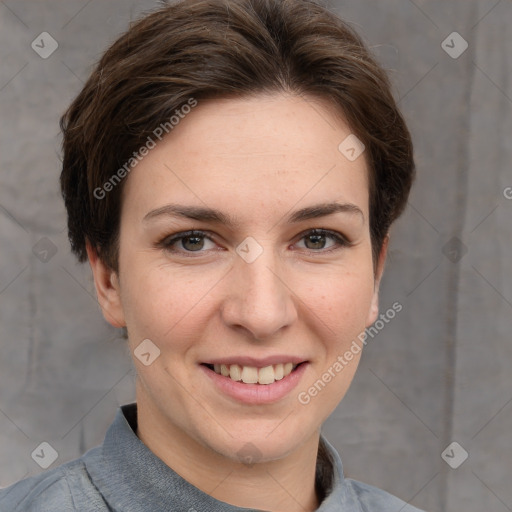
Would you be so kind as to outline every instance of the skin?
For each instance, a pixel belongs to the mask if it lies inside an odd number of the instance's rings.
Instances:
[[[133,357],[137,372],[138,436],[154,453],[188,481],[215,498],[237,506],[274,511],[313,511],[320,505],[313,486],[320,427],[346,393],[358,365],[360,353],[306,406],[297,400],[298,392],[307,390],[378,316],[378,290],[387,251],[387,237],[374,273],[369,226],[368,170],[364,154],[351,163],[337,148],[352,131],[328,103],[299,96],[278,94],[200,102],[131,172],[124,187],[120,234],[119,275],[108,268],[88,245],[88,255],[104,317],[115,327],[127,326],[132,354],[143,339],[150,339],[162,352],[148,367]],[[241,354],[259,357],[275,354],[298,354],[310,363],[297,387],[283,399],[268,405],[245,405],[219,392],[197,365],[209,359]],[[241,224],[236,227],[163,215],[144,223],[143,218],[148,212],[170,203],[213,207],[237,218]],[[351,203],[359,208],[363,214],[342,212],[290,225],[285,218],[294,210],[325,202]],[[192,229],[203,230],[214,239],[200,238],[198,252],[187,238],[168,248],[158,245],[163,238]],[[247,236],[253,237],[264,251],[253,263],[247,263],[235,250]],[[313,227],[337,231],[352,243],[341,247],[329,235],[319,241],[306,235]],[[258,448],[258,461],[250,466],[243,464],[236,453],[249,442]]]

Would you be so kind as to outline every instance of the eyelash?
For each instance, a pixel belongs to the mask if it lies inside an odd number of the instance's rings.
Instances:
[[[184,249],[181,251],[172,250],[172,246],[181,240],[191,237],[196,237],[205,238],[215,243],[212,237],[205,232],[200,230],[189,230],[191,231],[181,232],[174,235],[164,237],[161,241],[157,243],[157,247],[162,248],[171,253],[183,253],[187,255],[187,257],[198,257],[193,255],[196,253],[199,255],[207,251],[188,251]],[[346,247],[350,247],[352,243],[339,233],[325,229],[315,228],[302,233],[299,241],[308,236],[315,235],[327,236],[331,238],[336,242],[337,246],[326,250],[320,249],[319,250],[305,249],[313,254],[318,253],[322,255],[331,253],[338,250]]]

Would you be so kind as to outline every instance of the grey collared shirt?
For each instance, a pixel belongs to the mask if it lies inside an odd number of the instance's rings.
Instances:
[[[108,430],[103,444],[90,450],[80,458],[14,484],[0,491],[0,512],[214,512],[249,512],[254,509],[237,507],[218,500],[203,492],[180,476],[147,448],[136,435],[137,409],[135,403],[122,406]],[[333,461],[331,488],[323,490],[325,497],[316,512],[422,512],[382,490],[351,479],[344,478],[341,460],[335,448],[322,436],[320,437]]]

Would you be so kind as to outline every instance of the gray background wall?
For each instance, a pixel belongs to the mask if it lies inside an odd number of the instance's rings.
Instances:
[[[512,2],[508,0],[354,0],[329,2],[329,6],[356,27],[391,74],[402,109],[413,133],[419,175],[406,214],[396,223],[381,298],[382,312],[399,300],[404,310],[369,343],[351,390],[324,426],[324,432],[341,454],[347,476],[375,484],[427,511],[512,511],[512,282],[510,278],[512,243]],[[155,1],[0,0],[0,156],[0,487],[42,470],[30,456],[42,441],[50,443],[59,455],[53,466],[78,456],[101,442],[119,404],[134,400],[134,371],[120,333],[105,323],[96,302],[89,266],[76,264],[69,251],[63,205],[58,189],[60,139],[57,119],[76,94],[102,52],[127,26],[129,20],[156,6]],[[31,42],[45,30],[58,42],[58,49],[45,60],[31,48]],[[440,455],[455,440],[470,456],[455,470]],[[442,48],[442,42],[456,30],[469,45],[459,57],[462,41],[451,36]],[[457,446],[446,458],[455,466],[463,452]]]

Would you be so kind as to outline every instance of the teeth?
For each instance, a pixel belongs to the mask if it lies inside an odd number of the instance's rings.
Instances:
[[[242,369],[239,365],[235,364],[234,364],[229,367],[229,375],[232,380],[239,381],[242,379]]]
[[[241,377],[242,381],[245,383],[257,383],[258,381],[258,369],[255,367],[244,366],[242,370]],[[230,373],[231,375],[231,371],[230,369]]]
[[[270,384],[274,382],[275,380],[274,368],[271,365],[266,367],[259,369],[258,374],[258,383],[261,384]]]
[[[290,374],[297,365],[290,362],[288,363],[282,363],[274,365],[270,365],[262,368],[247,366],[241,366],[237,364],[228,365],[222,364],[214,364],[214,371],[218,374],[228,377],[235,381],[241,381],[248,384],[271,384],[277,380],[280,380]]]

